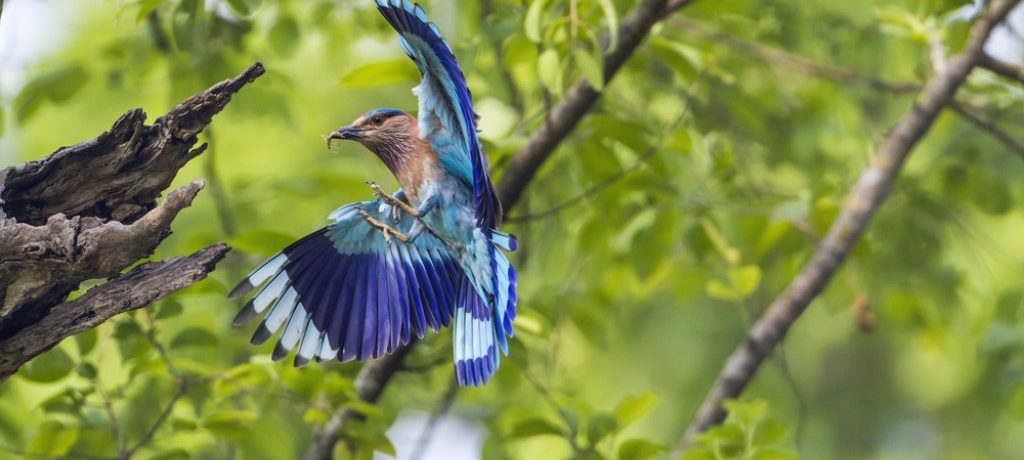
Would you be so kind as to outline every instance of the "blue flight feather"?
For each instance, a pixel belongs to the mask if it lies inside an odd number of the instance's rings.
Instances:
[[[440,156],[441,163],[454,175],[463,179],[472,186],[474,207],[476,211],[477,226],[483,228],[496,228],[501,220],[501,208],[488,177],[487,162],[476,133],[476,117],[472,104],[472,97],[456,58],[434,24],[428,22],[422,8],[407,1],[400,2],[376,0],[378,8],[384,17],[401,36],[403,48],[416,64],[423,77],[419,90],[421,113],[421,120],[429,117],[424,112],[430,112],[446,127],[446,133],[431,136],[431,130],[422,130]],[[449,138],[437,139],[455,132],[461,141],[454,145]]]

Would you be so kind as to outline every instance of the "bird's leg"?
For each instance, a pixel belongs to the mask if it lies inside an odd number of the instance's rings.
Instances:
[[[391,237],[393,236],[403,243],[407,243],[410,241],[410,237],[398,231],[386,224],[379,221],[368,214],[363,210],[359,209],[360,216],[371,226],[381,231],[387,244],[391,244],[392,241]]]
[[[379,185],[372,181],[367,181],[367,183],[379,199],[387,204],[400,209],[409,215],[415,218],[421,217],[422,213],[404,201],[384,191]]]

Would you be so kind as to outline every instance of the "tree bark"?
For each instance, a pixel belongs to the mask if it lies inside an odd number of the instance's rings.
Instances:
[[[679,444],[679,449],[684,449],[694,436],[723,421],[726,414],[722,405],[723,401],[739,396],[763,362],[813,300],[825,289],[832,277],[850,253],[872,217],[884,200],[910,151],[926,133],[938,115],[953,99],[955,94],[973,68],[978,66],[983,55],[983,45],[993,29],[1020,0],[997,0],[991,2],[973,27],[966,49],[948,61],[943,70],[932,77],[922,89],[915,103],[881,142],[871,163],[862,173],[825,238],[817,247],[807,264],[789,286],[768,308],[752,327],[746,340],[730,355]]]
[[[168,194],[159,207],[155,199],[167,188],[181,167],[205,150],[205,144],[195,148],[199,133],[212,121],[212,117],[225,107],[235,93],[264,73],[263,65],[257,62],[237,77],[222,82],[186,100],[149,125],[144,125],[146,114],[140,109],[131,110],[118,119],[110,130],[91,140],[60,149],[45,158],[0,170],[0,381],[7,378],[28,360],[59,343],[63,338],[96,325],[116,314],[142,307],[205,277],[229,249],[219,242],[187,257],[143,264],[122,277],[121,271],[152,254],[159,243],[170,234],[170,226],[179,211],[190,205],[205,183],[197,180]],[[85,280],[115,278],[71,302],[64,302]]]

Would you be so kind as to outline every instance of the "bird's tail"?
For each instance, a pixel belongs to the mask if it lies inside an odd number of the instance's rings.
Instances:
[[[498,368],[500,362],[498,348],[503,354],[508,355],[508,338],[513,334],[512,323],[516,314],[516,272],[501,250],[512,251],[516,249],[516,240],[512,235],[494,230],[477,229],[474,243],[468,248],[463,264],[463,269],[467,276],[463,278],[459,291],[459,297],[455,314],[455,328],[453,338],[453,349],[458,384],[465,386],[477,386],[486,383]]]

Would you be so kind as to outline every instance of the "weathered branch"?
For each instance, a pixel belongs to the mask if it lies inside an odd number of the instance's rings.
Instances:
[[[551,110],[551,115],[539,129],[531,135],[525,146],[515,153],[497,187],[497,192],[506,212],[515,205],[539,168],[569,134],[602,94],[584,81],[578,81],[567,93],[564,99]],[[618,31],[618,46],[605,57],[604,80],[610,82],[628,59],[637,49],[655,24],[673,12],[693,2],[693,0],[645,0],[623,20]],[[361,398],[373,402],[381,394],[393,375],[401,366],[401,362],[410,347],[405,347],[406,351],[399,351],[389,357],[365,364],[356,385]],[[345,422],[357,414],[343,407],[325,424],[316,430],[313,441],[304,455],[303,459],[329,459]],[[372,400],[361,395],[372,395]]]
[[[144,126],[145,114],[141,109],[131,110],[116,121],[111,130],[92,140],[61,149],[46,158],[0,171],[0,204],[9,218],[14,218],[23,223],[41,225],[51,216],[61,213],[70,216],[93,216],[130,223],[154,207],[156,198],[169,184],[183,165],[202,152],[205,147],[191,148],[198,142],[198,135],[227,104],[235,93],[265,72],[262,64],[256,63],[236,78],[224,81],[186,100],[156,120],[152,126]]]
[[[167,188],[181,167],[204,150],[205,144],[193,149],[200,133],[211,121],[213,116],[224,108],[234,94],[265,71],[258,62],[237,77],[223,81],[179,104],[149,126],[144,124],[145,115],[139,108],[128,112],[115,122],[111,129],[96,138],[62,149],[42,159],[0,170],[0,381],[13,373],[20,365],[69,335],[94,326],[117,313],[138,308],[205,277],[228,250],[226,246],[214,245],[185,259],[144,265],[116,280],[92,289],[74,302],[62,303],[85,280],[116,277],[126,268],[151,255],[159,243],[170,234],[170,226],[179,211],[190,205],[204,184],[198,180],[170,193],[158,207],[155,199]],[[115,292],[120,297],[104,298],[107,292]]]
[[[862,173],[825,238],[818,246],[805,266],[789,286],[768,308],[749,331],[747,339],[727,359],[722,370],[678,446],[682,449],[695,435],[722,421],[725,415],[722,405],[724,400],[737,397],[753,377],[761,364],[783,338],[792,325],[808,306],[825,288],[839,267],[849,254],[870,220],[887,195],[909,152],[925,134],[943,108],[952,101],[956,92],[982,56],[984,43],[997,23],[1001,21],[1020,0],[996,0],[991,3],[972,28],[966,49],[948,61],[943,72],[933,76],[923,88],[916,102],[881,142],[871,163]]]
[[[91,289],[81,297],[54,307],[46,317],[0,343],[0,380],[7,378],[23,364],[37,355],[51,348],[65,338],[97,326],[115,315],[140,308],[206,277],[229,250],[222,242],[207,247],[189,256],[172,258],[164,261],[146,263],[111,281]]]

